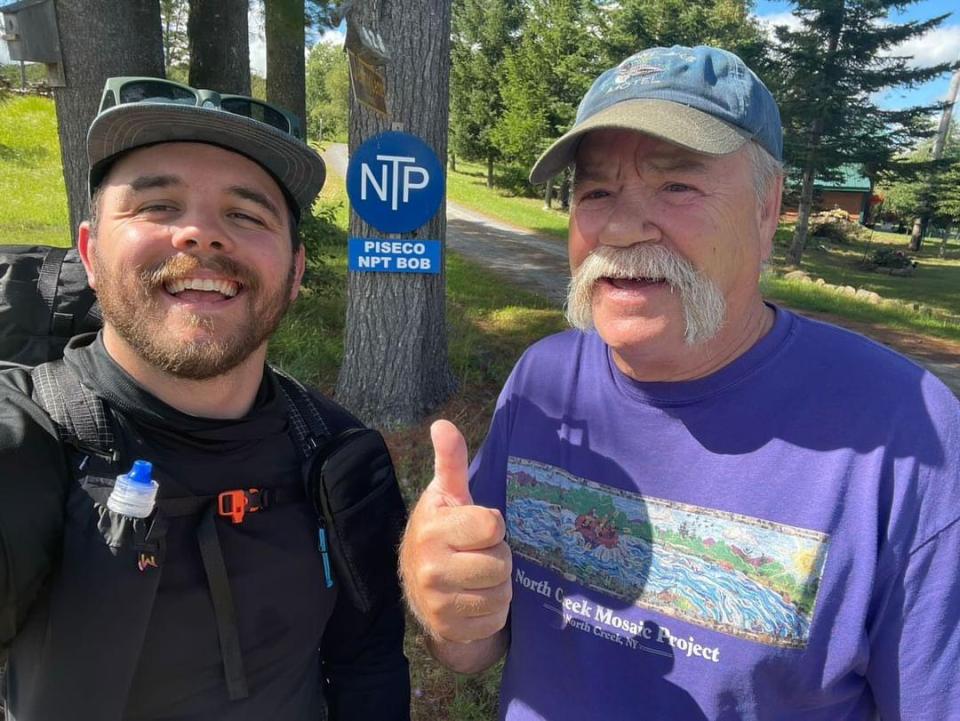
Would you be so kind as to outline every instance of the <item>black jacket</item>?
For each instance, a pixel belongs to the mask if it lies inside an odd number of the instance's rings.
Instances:
[[[110,713],[122,719],[320,719],[325,700],[333,719],[408,718],[409,681],[402,649],[403,616],[398,593],[374,615],[357,612],[335,585],[327,589],[316,541],[316,515],[303,500],[250,515],[239,525],[218,517],[217,531],[232,590],[250,696],[234,701],[227,700],[215,617],[196,539],[197,517],[171,520],[160,568],[139,569],[132,549],[107,549],[102,534],[102,511],[83,486],[84,473],[96,475],[97,459],[62,448],[47,415],[32,402],[29,372],[0,372],[0,643],[14,638],[8,680],[8,705],[18,721],[52,717],[109,721],[90,698],[114,695]],[[208,495],[231,489],[259,486],[277,489],[298,484],[301,460],[287,430],[288,412],[275,375],[267,370],[252,412],[236,422],[187,417],[146,393],[109,359],[100,342],[68,348],[66,361],[114,412],[126,464],[138,457],[153,461],[163,496]],[[332,432],[359,424],[350,415],[327,399],[313,396]],[[69,464],[85,464],[83,472],[71,472]]]

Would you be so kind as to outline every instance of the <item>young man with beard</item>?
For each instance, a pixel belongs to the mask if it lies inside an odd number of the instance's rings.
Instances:
[[[567,316],[576,329],[541,341],[524,353],[502,391],[489,434],[468,473],[464,440],[448,421],[433,425],[436,473],[411,516],[400,555],[409,606],[423,624],[437,659],[464,673],[485,668],[506,653],[499,714],[506,719],[740,719],[785,721],[960,718],[960,642],[960,406],[946,387],[923,369],[860,336],[800,317],[763,301],[758,285],[762,264],[770,255],[780,209],[782,138],[777,104],[758,78],[736,56],[718,49],[673,47],[642,51],[601,75],[582,101],[574,127],[546,151],[530,174],[540,183],[572,162],[575,176],[568,237],[572,271]]]
[[[408,718],[409,688],[399,587],[388,566],[377,603],[361,611],[350,602],[343,577],[331,573],[318,515],[304,489],[305,463],[312,447],[300,449],[295,420],[323,430],[314,445],[360,424],[346,410],[282,377],[266,365],[267,343],[298,291],[305,263],[296,225],[323,186],[325,168],[318,155],[294,135],[291,117],[271,106],[152,79],[111,79],[87,138],[93,217],[79,228],[79,251],[105,318],[101,334],[73,338],[65,353],[65,403],[78,405],[74,382],[107,414],[116,456],[64,446],[61,433],[37,399],[41,377],[22,369],[0,373],[0,642],[12,641],[5,694],[9,715],[18,721],[60,719],[286,720]],[[156,514],[141,522],[117,515],[105,502],[114,475],[127,471],[135,458],[150,461],[159,487]],[[392,555],[388,529],[379,527],[383,554]],[[298,388],[306,407],[292,415]]]

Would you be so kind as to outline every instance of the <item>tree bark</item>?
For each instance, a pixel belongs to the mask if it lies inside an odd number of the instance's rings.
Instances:
[[[89,216],[88,178],[89,168],[86,155],[86,133],[97,112],[106,78],[113,76],[165,76],[160,11],[157,0],[57,0],[56,8],[60,47],[66,86],[54,89],[54,94],[62,161],[67,192],[71,229],[75,245],[78,225]]]
[[[248,0],[190,0],[190,14],[187,27],[190,55],[189,83],[192,87],[209,89],[224,93],[250,95],[250,76],[248,22]]]
[[[808,234],[809,218],[812,208],[814,186],[815,166],[813,160],[808,160],[803,173],[801,192],[798,209],[798,218],[788,255],[789,262],[793,265],[800,265]]]
[[[267,83],[267,100],[293,112],[300,120],[302,130],[306,133],[305,73],[304,37],[305,31],[304,0],[265,0],[265,20]]]
[[[494,159],[492,155],[488,155],[487,160],[487,171],[486,186],[489,190],[494,188]]]
[[[552,206],[552,199],[553,183],[552,178],[546,182],[544,190],[544,208],[549,210]]]
[[[449,167],[451,171],[456,172],[456,157],[455,153],[451,152],[449,154]]]
[[[447,332],[445,312],[445,272],[436,275],[349,272],[344,357],[338,381],[337,396],[344,405],[370,424],[381,427],[396,427],[418,421],[450,396],[457,385],[447,357]],[[420,137],[441,158],[445,158],[447,149],[450,18],[450,3],[446,0],[382,0],[378,3],[356,3],[350,20],[381,34],[391,58],[385,67],[387,118],[362,105],[351,94],[349,144],[352,152],[367,138],[394,128]],[[425,226],[399,237],[445,240],[445,202]],[[386,238],[351,211],[350,237]]]
[[[929,208],[924,208],[920,216],[914,219],[909,246],[911,251],[917,252],[921,249],[923,240],[926,235],[929,218]]]

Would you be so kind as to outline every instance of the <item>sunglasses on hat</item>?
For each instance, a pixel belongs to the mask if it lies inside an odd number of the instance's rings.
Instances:
[[[237,115],[243,116],[268,125],[302,140],[303,134],[298,118],[285,110],[257,99],[245,96],[219,93],[211,90],[197,89],[169,80],[146,77],[113,77],[106,81],[98,113],[118,105],[134,103],[159,103],[214,108]]]

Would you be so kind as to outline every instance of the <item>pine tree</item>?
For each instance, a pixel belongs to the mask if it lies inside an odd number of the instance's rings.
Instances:
[[[572,125],[579,102],[604,64],[600,39],[604,20],[595,0],[530,0],[519,46],[507,52],[503,65],[502,92],[505,109],[491,136],[503,157],[530,166],[543,149]]]
[[[894,156],[922,136],[922,120],[933,108],[919,106],[897,111],[881,110],[872,99],[876,92],[892,87],[912,87],[947,71],[948,63],[926,68],[911,68],[906,57],[882,54],[907,40],[924,34],[942,24],[946,14],[927,21],[888,24],[888,12],[912,3],[899,0],[797,0],[797,11],[802,27],[794,32],[782,26],[776,30],[780,44],[777,54],[782,70],[780,106],[784,122],[786,160],[801,176],[799,215],[787,259],[799,266],[807,239],[815,177],[828,177],[843,164],[860,164],[873,174],[894,162]]]
[[[758,21],[751,16],[752,0],[703,0],[694,3],[687,0],[625,0],[613,11],[609,41],[610,61],[615,63],[645,48],[656,47],[709,45],[734,52],[752,69],[763,77],[768,63],[768,41]]]
[[[920,144],[917,149],[902,157],[879,186],[878,193],[883,199],[882,212],[896,215],[902,221],[907,222],[927,209],[934,224],[947,229],[960,223],[960,130],[955,120],[951,125],[942,150],[942,156],[938,161],[933,161],[933,142],[928,140]]]
[[[522,16],[519,0],[455,0],[452,9],[450,100],[450,139],[453,152],[466,158],[487,161],[487,187],[493,187],[493,167],[500,154],[492,136],[493,130],[503,113],[504,106],[501,94],[500,69],[505,55],[516,43],[517,32]]]

